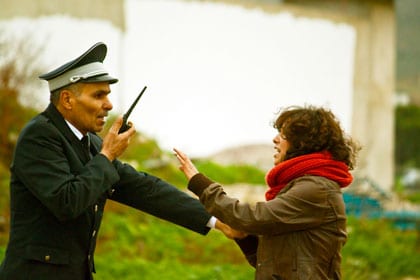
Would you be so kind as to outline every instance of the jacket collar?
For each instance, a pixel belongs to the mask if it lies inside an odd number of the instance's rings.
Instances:
[[[42,114],[50,120],[54,125],[64,136],[71,144],[71,145],[75,150],[80,158],[86,163],[90,157],[86,153],[81,142],[77,137],[72,131],[61,114],[51,102],[46,109]]]

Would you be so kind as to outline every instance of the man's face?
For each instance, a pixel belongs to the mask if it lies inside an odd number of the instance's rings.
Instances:
[[[110,110],[112,110],[113,106],[108,97],[110,90],[109,83],[105,82],[101,83],[81,83],[78,87],[78,92],[71,92],[70,95],[71,109],[66,117],[78,130],[84,134],[88,132],[100,132],[104,128],[105,118]]]

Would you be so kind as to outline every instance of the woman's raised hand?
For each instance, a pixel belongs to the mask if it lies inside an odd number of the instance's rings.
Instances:
[[[187,155],[175,148],[173,150],[175,155],[177,158],[180,164],[179,168],[184,174],[189,181],[195,174],[199,173],[197,169]]]

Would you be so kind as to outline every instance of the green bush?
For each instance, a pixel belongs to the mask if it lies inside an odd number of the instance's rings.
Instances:
[[[395,159],[397,168],[401,169],[404,167],[415,167],[420,168],[420,141],[417,140],[420,139],[420,106],[410,105],[408,106],[400,106],[396,107],[395,118],[396,118],[395,147]]]
[[[99,280],[118,279],[142,279],[146,280],[165,279],[227,279],[232,280],[253,279],[254,269],[249,266],[236,244],[221,233],[213,230],[205,237],[138,211],[111,203],[107,205],[107,209],[99,236],[95,259],[97,274],[95,278]],[[393,227],[391,222],[384,220],[372,220],[349,217],[348,222],[349,239],[342,252],[343,257],[342,268],[343,279],[350,280],[369,280],[373,279],[396,280],[420,278],[420,253],[418,231],[402,231]],[[4,255],[4,243],[0,248],[0,255]]]
[[[98,274],[96,279],[118,279],[124,275],[128,279],[134,279],[140,275],[146,280],[167,279],[253,279],[254,269],[248,265],[238,247],[232,241],[227,239],[219,231],[212,231],[206,236],[202,236],[177,226],[131,209],[125,208],[120,212],[108,212],[104,218],[104,224],[99,237],[96,258]],[[420,278],[420,256],[417,233],[413,231],[402,231],[394,228],[391,222],[384,220],[357,219],[349,216],[348,224],[349,238],[342,252],[343,257],[342,268],[343,279],[354,280],[382,279],[386,280],[401,279],[408,277],[415,277]]]
[[[105,280],[112,280],[116,279],[135,280],[139,279],[150,280],[175,279],[196,280],[246,280],[253,279],[254,272],[241,266],[229,265],[220,264],[222,265],[186,265],[174,260],[170,261],[154,262],[147,261],[139,258],[131,259],[130,260],[126,259],[117,261],[111,257],[98,259],[96,267],[98,271],[94,279]],[[115,265],[109,266],[110,263],[118,263]]]
[[[244,183],[252,184],[257,185],[265,185],[265,173],[259,169],[253,166],[241,165],[232,165],[224,166],[217,164],[213,162],[202,160],[194,161],[198,170],[213,180],[219,182],[223,184]]]
[[[403,276],[408,277],[420,277],[420,250],[419,243],[420,233],[412,230],[402,231],[394,227],[390,221],[380,219],[376,220],[365,219],[361,218],[349,217],[348,224],[348,241],[343,250],[343,269],[348,276],[358,275],[358,278],[352,278],[352,279],[401,279]],[[344,277],[345,280],[351,277]],[[373,278],[372,275],[377,275]]]
[[[95,260],[98,273],[95,279],[140,279],[163,279],[253,279],[253,269],[249,266],[236,244],[217,231],[210,231],[206,237],[132,209],[125,208],[120,212],[109,212],[105,214],[102,228],[100,232]]]

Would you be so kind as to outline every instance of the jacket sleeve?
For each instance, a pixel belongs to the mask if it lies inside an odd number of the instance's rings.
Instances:
[[[115,186],[115,190],[110,197],[111,199],[173,223],[204,235],[211,229],[206,226],[211,216],[204,207],[198,200],[159,178],[149,174],[137,171],[129,165],[117,161],[113,161],[121,179]]]
[[[113,184],[119,180],[119,176],[112,164],[103,155],[97,155],[84,166],[71,145],[56,128],[47,121],[39,118],[23,130],[18,141],[11,167],[13,176],[11,180],[21,182],[58,220],[63,221],[75,218],[96,202]]]
[[[325,182],[320,181],[312,176],[304,176],[291,182],[285,191],[272,200],[258,202],[254,205],[243,203],[238,200],[227,195],[220,184],[214,182],[201,174],[197,174],[190,180],[188,188],[197,195],[205,206],[207,211],[225,223],[236,229],[255,235],[276,234],[280,234],[288,232],[312,228],[322,223],[331,222],[327,220],[326,214],[330,208],[327,200],[328,188],[324,186]],[[339,188],[337,192],[341,195]],[[336,219],[335,216],[330,219]]]

